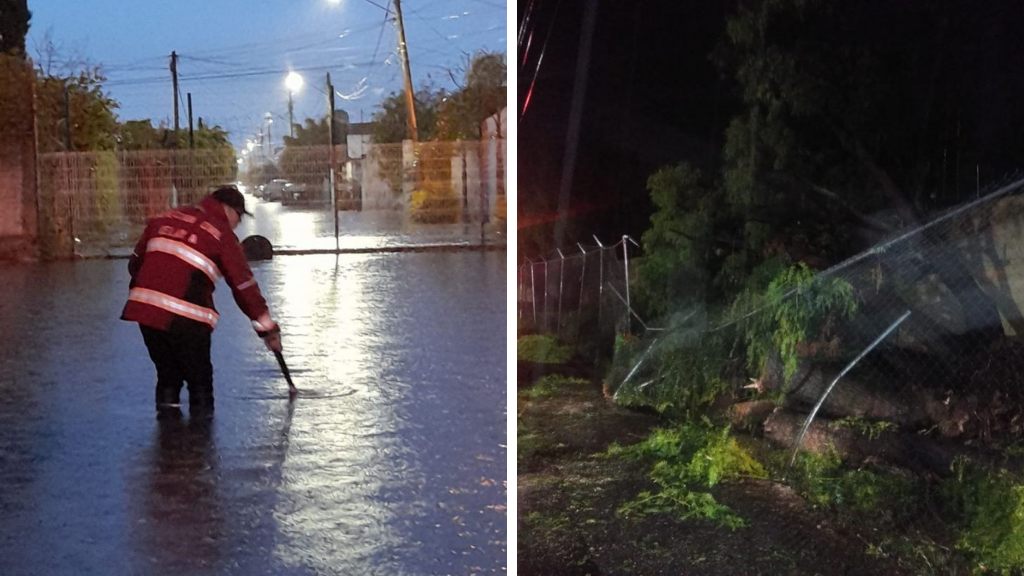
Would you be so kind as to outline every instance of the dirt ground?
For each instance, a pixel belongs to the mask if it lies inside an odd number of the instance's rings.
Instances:
[[[866,553],[867,541],[827,512],[815,509],[788,487],[771,481],[747,480],[721,485],[712,491],[718,501],[734,509],[748,524],[735,531],[704,520],[681,521],[664,513],[636,519],[616,515],[618,508],[653,486],[642,463],[600,456],[613,441],[624,445],[638,442],[662,422],[657,416],[621,408],[603,397],[599,383],[563,388],[551,396],[532,398],[521,389],[517,400],[519,451],[518,482],[518,573],[525,575],[609,575],[613,574],[674,575],[857,575],[900,574],[901,569]]]

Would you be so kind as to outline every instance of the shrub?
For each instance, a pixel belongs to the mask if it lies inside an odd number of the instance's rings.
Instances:
[[[422,189],[412,192],[410,206],[410,213],[413,221],[428,224],[449,224],[458,222],[460,214],[460,200],[453,192],[431,189]]]
[[[940,493],[945,505],[958,526],[958,549],[970,553],[979,566],[984,566],[983,570],[1003,574],[1018,574],[1024,567],[1024,482],[1006,470],[989,470],[961,457],[954,461],[952,467],[953,475],[942,483]]]
[[[559,345],[554,335],[527,335],[520,337],[517,341],[517,360],[529,362],[548,364],[562,364],[568,362],[572,356],[572,349],[567,346]]]
[[[540,398],[553,396],[560,392],[574,387],[578,388],[590,384],[587,380],[579,378],[573,378],[555,374],[551,374],[543,377],[527,390],[524,394],[531,398]]]
[[[744,521],[728,507],[718,503],[711,494],[696,489],[714,487],[720,483],[740,477],[765,478],[767,474],[764,468],[730,436],[728,427],[719,429],[703,418],[702,422],[655,430],[644,442],[625,448],[615,445],[611,446],[607,454],[653,462],[650,477],[660,487],[658,492],[644,491],[634,500],[621,507],[619,512],[624,515],[666,512],[674,514],[681,519],[700,518],[716,521],[729,528],[736,529],[745,525]]]

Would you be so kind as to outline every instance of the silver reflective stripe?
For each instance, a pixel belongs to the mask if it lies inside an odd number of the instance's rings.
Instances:
[[[149,241],[147,245],[147,252],[155,251],[169,254],[175,256],[203,272],[214,282],[216,283],[220,276],[220,272],[216,265],[208,258],[200,252],[182,243],[164,238],[154,238]]]
[[[187,302],[153,290],[142,288],[134,288],[130,290],[129,300],[145,303],[193,320],[206,323],[214,328],[220,316],[210,309]]]
[[[238,285],[237,288],[239,290],[243,290],[251,286],[256,284],[255,278],[251,278],[250,280]]]

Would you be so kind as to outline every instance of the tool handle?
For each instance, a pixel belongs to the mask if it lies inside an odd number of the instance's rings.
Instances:
[[[297,392],[297,390],[293,383],[290,373],[283,356],[282,352],[275,350],[274,354],[281,370],[288,384],[290,395],[294,396]]]

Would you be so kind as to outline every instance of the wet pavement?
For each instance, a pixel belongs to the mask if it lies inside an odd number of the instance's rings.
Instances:
[[[127,292],[125,261],[95,261],[0,267],[0,514],[0,574],[7,576],[50,574],[102,575],[265,574],[486,574],[503,572],[506,564],[506,369],[505,252],[281,257],[253,268],[284,331],[285,354],[301,395],[292,405],[272,355],[263,348],[222,283],[215,296],[222,317],[212,340],[217,411],[212,421],[159,422],[152,412],[154,373],[136,326],[116,320]]]
[[[279,202],[266,202],[246,193],[246,203],[253,216],[244,218],[236,233],[240,239],[256,234],[266,237],[278,251],[345,251],[390,251],[407,247],[452,247],[505,246],[507,240],[503,224],[496,220],[487,223],[423,224],[412,222],[403,210],[338,211],[338,236],[335,240],[335,220],[327,204],[294,204],[284,205]],[[109,257],[128,257],[144,225],[119,222],[105,228],[103,232],[80,237],[75,245],[75,255],[86,258]]]
[[[410,222],[404,213],[398,211],[378,210],[338,211],[338,247],[342,250],[385,249],[394,247],[430,245],[478,245],[482,241],[488,244],[504,244],[506,239],[494,223],[482,226],[478,223],[456,224],[419,224]],[[240,239],[255,233],[267,237],[277,249],[294,250],[332,250],[336,248],[334,233],[334,220],[328,205],[283,205],[278,202],[266,202],[246,194],[247,205],[255,217],[245,219],[237,232]]]

